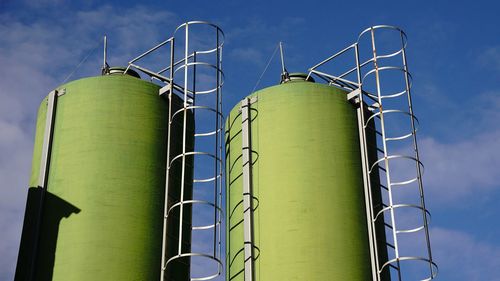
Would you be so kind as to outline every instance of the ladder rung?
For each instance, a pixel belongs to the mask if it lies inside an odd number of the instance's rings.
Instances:
[[[382,153],[384,153],[384,150],[381,148],[380,148],[377,146],[371,143],[366,144],[369,146],[367,147],[374,148],[379,152]]]
[[[379,131],[371,127],[367,126],[365,127],[365,131],[369,129],[370,130],[376,133],[377,135],[382,136],[384,135]]]
[[[396,266],[392,264],[389,264],[389,266],[399,271],[400,270],[399,267]]]

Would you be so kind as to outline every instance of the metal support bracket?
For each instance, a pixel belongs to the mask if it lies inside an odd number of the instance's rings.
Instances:
[[[62,96],[66,94],[66,88],[61,89],[57,90],[57,97],[58,97]]]
[[[244,228],[244,281],[253,281],[254,269],[253,233],[253,208],[252,203],[253,199],[252,192],[252,166],[251,137],[251,112],[250,107],[252,99],[246,98],[241,103],[241,108],[242,112],[241,116],[242,120],[242,150],[243,172],[243,194],[244,222],[243,220]]]
[[[347,94],[347,100],[353,102],[355,104],[359,102],[359,97],[361,93],[360,87],[356,89]]]
[[[167,84],[167,85],[161,88],[160,87],[159,94],[160,96],[165,95],[170,93],[172,89],[171,84]]]
[[[246,98],[248,105],[249,106],[250,106],[258,101],[258,97],[256,96],[250,98]],[[239,111],[241,113],[243,109],[244,105],[243,107],[243,102],[242,100],[242,105],[240,106]]]

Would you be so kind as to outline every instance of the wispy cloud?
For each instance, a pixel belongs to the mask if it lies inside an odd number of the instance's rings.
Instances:
[[[66,4],[69,1],[65,0],[24,0],[23,3],[28,6],[34,8],[41,8],[49,6],[54,6]]]
[[[0,120],[0,151],[3,155],[0,159],[0,177],[2,184],[2,194],[0,197],[0,233],[2,233],[2,240],[0,243],[0,253],[2,253],[2,259],[0,259],[0,279],[5,280],[13,280],[12,275],[17,257],[18,245],[27,191],[26,185],[28,181],[32,142],[29,135],[21,129],[17,123]]]
[[[496,131],[488,132],[452,143],[444,143],[430,137],[424,138],[420,141],[421,154],[426,168],[426,173],[424,179],[426,186],[426,194],[432,197],[431,200],[435,202],[454,202],[471,195],[489,191],[494,188],[498,187],[500,180],[500,175],[497,170],[500,165],[500,130]]]
[[[454,109],[448,114],[439,115],[440,121],[452,134],[449,140],[445,141],[429,136],[419,139],[422,160],[425,166],[424,183],[426,187],[426,194],[432,196],[431,200],[437,202],[446,202],[451,203],[464,198],[473,194],[482,194],[499,188],[500,176],[497,169],[500,165],[500,126],[497,121],[500,116],[500,95],[497,90],[476,95],[466,106],[456,101],[448,99],[449,106]]]
[[[13,280],[22,223],[30,170],[35,118],[38,106],[43,96],[59,84],[87,53],[98,44],[99,38],[105,33],[110,34],[110,63],[124,64],[132,57],[151,47],[155,43],[167,38],[175,26],[177,17],[168,11],[162,10],[154,10],[141,6],[129,8],[113,8],[109,6],[100,6],[93,10],[56,12],[47,10],[47,17],[31,19],[26,21],[12,14],[0,13],[0,36],[2,40],[0,47],[0,64],[4,66],[0,70],[0,151],[0,177],[2,184],[2,196],[0,196],[0,232],[2,236],[0,243],[0,280]],[[96,52],[73,78],[98,74],[100,57]],[[54,5],[64,0],[45,0],[33,2],[33,5]]]
[[[479,55],[477,61],[479,65],[483,67],[488,68],[497,72],[500,72],[500,46],[492,46],[485,48]]]
[[[443,228],[432,228],[431,232],[434,258],[437,262],[440,268],[440,276],[442,280],[457,280],[480,281],[487,280],[492,281],[496,281],[500,280],[500,247],[481,241],[467,233],[455,230]]]
[[[258,50],[259,49],[248,47],[243,47],[234,50],[229,54],[234,58],[232,59],[237,59],[242,61],[246,61],[257,64],[257,65],[261,66],[263,63],[265,59],[264,59],[262,51]]]
[[[278,43],[278,41],[269,41],[269,38],[273,38],[276,40],[282,40],[286,42],[290,37],[304,29],[305,23],[305,19],[298,17],[289,17],[283,19],[277,24],[270,25],[260,18],[254,18],[249,22],[237,27],[230,27],[227,31],[228,42],[230,45],[232,41],[240,41],[242,47],[233,46],[228,55],[232,60],[236,62],[240,61],[245,63],[250,61],[261,67],[265,64],[267,60]],[[288,60],[292,58],[291,56],[287,56]]]

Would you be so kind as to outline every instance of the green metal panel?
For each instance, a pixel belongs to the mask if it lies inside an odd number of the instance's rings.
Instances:
[[[251,107],[251,134],[254,219],[255,265],[255,281],[279,280],[334,280],[365,281],[371,279],[371,273],[358,132],[356,110],[346,99],[346,93],[330,86],[308,82],[291,82],[265,89],[252,94],[258,99]],[[243,280],[244,257],[243,252],[243,238],[241,116],[238,105],[231,112],[226,123],[227,231],[227,280]]]
[[[165,182],[168,101],[158,95],[159,86],[127,75],[109,75],[78,80],[58,87],[59,92],[65,90],[65,94],[58,98],[48,180],[42,215],[38,253],[35,266],[35,280],[63,280],[67,281],[100,280],[154,280],[159,278],[160,268]],[[40,161],[47,107],[47,98],[40,105],[37,123],[30,193],[37,190]],[[188,280],[189,268],[189,264],[170,272],[170,280]],[[186,198],[192,197],[192,171],[188,169],[186,176]],[[174,142],[182,141],[182,124],[174,124],[173,137]],[[169,244],[175,244],[177,240],[176,227],[169,225]],[[170,189],[169,194],[171,201],[179,197],[180,190]],[[19,261],[32,250],[21,245]],[[191,211],[188,206],[185,225],[186,230],[190,228]],[[18,262],[17,273],[25,271],[30,265]],[[189,250],[190,232],[185,230],[187,243],[182,249]],[[174,105],[174,111],[182,105],[178,98]],[[178,177],[172,177],[172,183],[180,182],[180,172]],[[179,153],[180,145],[174,145],[173,153]],[[188,136],[188,147],[192,146],[192,137]],[[31,227],[24,225],[23,233]]]

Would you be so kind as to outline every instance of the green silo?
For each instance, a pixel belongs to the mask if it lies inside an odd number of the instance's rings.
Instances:
[[[356,109],[346,98],[346,92],[331,86],[306,81],[304,75],[291,75],[292,81],[258,91],[247,97],[249,122],[245,124],[244,107],[241,103],[234,107],[227,118],[226,127],[226,189],[227,239],[226,248],[227,280],[244,280],[245,248],[245,222],[244,181],[249,180],[252,199],[251,238],[254,245],[253,281],[282,280],[338,280],[361,281],[371,280],[371,267]],[[245,179],[245,161],[251,164],[249,169],[250,177]],[[247,149],[252,150],[245,159]],[[249,143],[243,142],[246,137]]]
[[[64,84],[57,88],[57,101],[54,113],[52,143],[45,192],[39,185],[39,175],[48,103],[47,97],[42,101],[38,113],[31,179],[22,238],[15,280],[57,280],[72,281],[105,280],[159,280],[160,274],[165,187],[167,133],[169,103],[167,98],[159,96],[159,86],[140,79],[137,73],[130,71],[126,74],[118,69],[112,69],[111,75],[86,78]],[[172,125],[172,155],[180,153],[183,130],[182,123]],[[178,226],[168,224],[167,252],[169,256],[178,248],[170,249],[168,245],[177,245]],[[169,272],[173,280],[189,280],[189,263]],[[181,181],[180,176],[170,178],[169,201],[179,200],[180,191],[175,188]],[[190,240],[191,211],[189,205],[185,210],[185,242]],[[192,196],[192,170],[187,169],[185,199]],[[173,111],[182,107],[182,100],[174,95]],[[188,149],[192,144],[192,136],[187,135]],[[183,248],[186,252],[191,247],[187,242]],[[173,170],[181,168],[173,164]],[[188,126],[193,127],[192,121]]]

